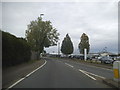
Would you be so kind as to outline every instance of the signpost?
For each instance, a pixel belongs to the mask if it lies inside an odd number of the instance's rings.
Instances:
[[[87,58],[87,49],[85,47],[84,52],[84,59],[86,62]]]

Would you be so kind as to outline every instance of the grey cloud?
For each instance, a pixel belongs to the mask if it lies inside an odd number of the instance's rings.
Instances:
[[[56,26],[56,28],[60,34],[60,41],[61,43],[67,33],[69,33],[72,40],[74,44],[75,50],[76,51],[80,40],[80,36],[85,32],[90,37],[91,49],[93,52],[100,49],[106,45],[110,49],[111,46],[113,50],[116,50],[117,44],[118,31],[117,24],[117,3],[109,2],[84,2],[58,2],[60,3],[52,2],[45,2],[29,3],[27,2],[21,3],[17,2],[19,3],[3,3],[3,29],[18,36],[26,37],[25,36],[25,31],[27,28],[27,26],[30,22],[31,21],[36,19],[40,14],[40,13],[44,13],[43,20],[50,20],[52,23],[55,28]],[[57,46],[53,47],[51,47],[46,49],[47,51],[52,52],[53,50],[57,52]]]

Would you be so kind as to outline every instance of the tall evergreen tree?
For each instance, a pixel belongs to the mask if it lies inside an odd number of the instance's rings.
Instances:
[[[67,55],[72,54],[74,49],[73,44],[71,40],[71,39],[67,33],[66,36],[62,42],[61,51],[63,54]]]
[[[84,50],[86,47],[87,51],[87,55],[88,54],[90,49],[89,38],[85,33],[83,33],[80,39],[81,39],[81,40],[78,46],[79,50],[81,54],[84,54]]]

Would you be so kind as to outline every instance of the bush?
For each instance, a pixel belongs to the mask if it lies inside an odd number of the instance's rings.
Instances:
[[[5,32],[2,31],[2,63],[3,67],[11,66],[19,64],[25,62],[29,61],[31,56],[31,51],[30,47],[27,42],[24,38],[18,38],[13,35],[9,33]]]

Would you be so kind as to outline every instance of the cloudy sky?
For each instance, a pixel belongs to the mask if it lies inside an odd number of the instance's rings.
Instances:
[[[62,41],[67,33],[69,34],[74,45],[74,53],[78,53],[78,44],[80,41],[80,35],[81,37],[82,33],[86,33],[89,37],[90,45],[90,52],[98,52],[102,51],[104,47],[107,47],[107,51],[117,53],[118,51],[118,3],[116,2],[108,1],[106,2],[2,2],[2,30],[9,32],[12,34],[13,34],[18,37],[25,37],[25,30],[27,29],[27,25],[31,22],[30,21],[37,19],[38,15],[39,17],[42,12],[44,14],[43,19],[44,20],[49,20],[51,21],[53,26],[57,29],[60,34],[60,45]],[[57,46],[54,46],[52,47],[44,49],[51,54],[53,51],[57,53]]]

